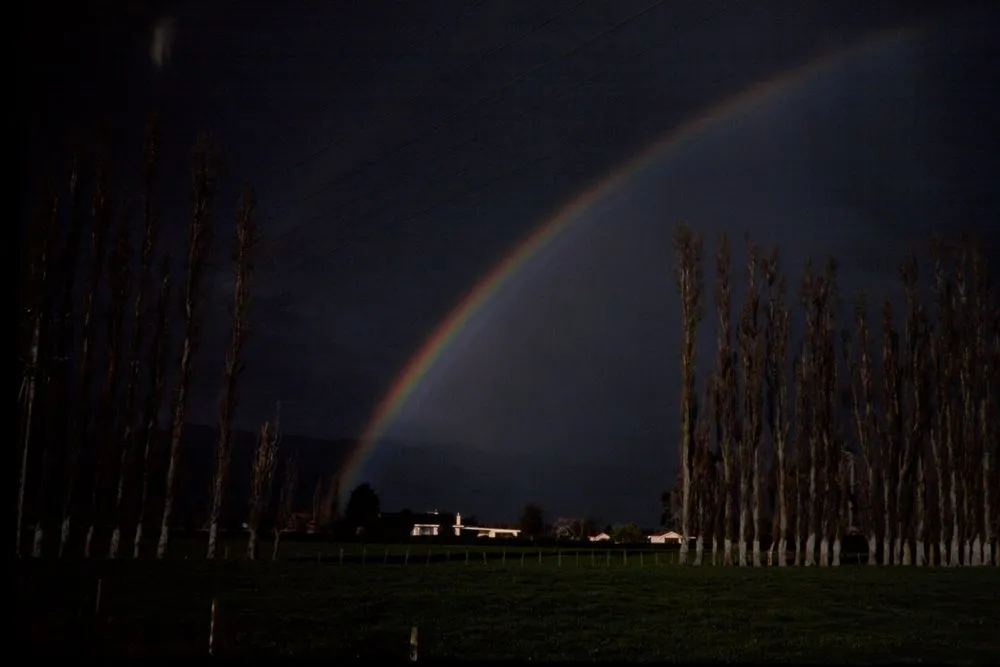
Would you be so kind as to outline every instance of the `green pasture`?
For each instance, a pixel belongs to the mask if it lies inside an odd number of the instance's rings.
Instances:
[[[203,558],[77,562],[23,561],[17,565],[16,636],[32,654],[206,655],[213,599],[218,603],[214,653],[220,656],[308,655],[336,659],[409,659],[411,629],[416,628],[419,660],[457,659],[759,661],[899,663],[925,661],[959,664],[990,663],[1000,652],[996,607],[1000,594],[1000,575],[992,568],[939,569],[846,567],[836,568],[742,568],[656,566],[652,552],[610,564],[589,551],[559,556],[559,550],[533,551],[508,549],[506,563],[482,549],[452,548],[453,561],[419,562],[420,547],[394,545],[388,562],[340,563],[328,557],[342,546],[326,544],[303,556],[303,561],[207,561]],[[384,545],[343,545],[346,550],[376,550],[384,560]],[[391,556],[410,548],[409,562],[391,562]],[[300,545],[290,544],[284,554],[293,556]]]

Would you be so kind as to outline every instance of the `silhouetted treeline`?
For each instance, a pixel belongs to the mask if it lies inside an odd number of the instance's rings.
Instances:
[[[747,291],[733,331],[731,259],[727,237],[720,237],[716,256],[714,301],[718,352],[703,393],[696,392],[694,339],[706,309],[701,237],[682,224],[674,238],[682,319],[681,433],[678,513],[683,533],[695,544],[694,564],[701,564],[710,545],[712,562],[762,565],[762,539],[774,537],[766,559],[780,565],[839,565],[845,535],[861,535],[867,542],[869,564],[986,565],[997,563],[1000,426],[997,385],[1000,374],[1000,311],[983,252],[973,244],[933,242],[923,284],[913,250],[899,268],[906,310],[894,314],[890,298],[872,304],[864,293],[842,308],[836,261],[830,260],[821,272],[808,263],[798,293],[798,313],[789,304],[787,281],[776,250],[764,257],[751,245],[745,270]],[[790,341],[793,318],[804,324],[802,339]],[[843,309],[853,315],[838,322]],[[680,549],[686,560],[688,539]]]
[[[155,115],[148,126],[140,154],[138,193],[126,198],[112,182],[110,152],[99,148],[91,160],[77,159],[71,164],[65,187],[54,183],[43,196],[21,248],[18,325],[18,446],[17,555],[137,555],[148,548],[152,526],[158,526],[157,556],[165,555],[174,524],[190,525],[191,511],[185,502],[191,478],[184,459],[186,417],[192,376],[207,369],[194,368],[204,314],[204,276],[212,243],[219,159],[217,152],[203,136],[197,139],[193,156],[188,235],[181,282],[173,284],[172,258],[161,246],[161,218],[156,204],[159,132]],[[278,494],[246,484],[261,491],[257,499],[241,498],[230,508],[224,507],[234,440],[232,424],[237,402],[243,350],[248,332],[254,246],[257,240],[252,193],[247,189],[238,204],[233,245],[235,281],[228,348],[222,370],[213,488],[206,524],[215,533],[227,509],[247,516],[249,505],[255,506],[257,519],[291,518],[274,507]],[[277,468],[276,424],[266,444]],[[266,484],[281,484],[270,476]]]

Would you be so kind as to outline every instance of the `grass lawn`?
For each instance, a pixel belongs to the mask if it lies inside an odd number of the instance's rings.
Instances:
[[[461,560],[403,565],[277,562],[129,561],[83,563],[23,562],[17,566],[17,636],[29,653],[165,655],[207,653],[211,598],[219,599],[217,655],[263,656],[268,654],[407,659],[411,626],[418,626],[420,659],[644,660],[846,662],[901,662],[990,663],[1000,652],[996,607],[1000,596],[1000,576],[996,569],[939,569],[844,567],[837,569],[751,569],[638,565],[630,555],[628,566],[565,557],[562,566],[549,553],[540,564],[529,556],[522,568],[518,559],[465,562]],[[97,578],[101,578],[101,613],[94,612]]]

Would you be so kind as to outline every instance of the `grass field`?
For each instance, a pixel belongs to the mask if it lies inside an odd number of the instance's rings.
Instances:
[[[418,626],[420,660],[457,659],[758,661],[899,663],[921,660],[954,664],[989,663],[1000,653],[996,608],[1000,595],[1000,574],[994,569],[939,569],[844,567],[837,569],[788,569],[684,568],[660,564],[593,560],[545,553],[542,559],[508,557],[507,565],[490,558],[464,562],[464,549],[460,559],[402,564],[312,562],[99,561],[91,563],[26,562],[17,565],[17,636],[30,654],[207,654],[211,600],[218,599],[217,656],[311,655],[331,658],[408,659],[410,627]],[[97,579],[101,580],[101,610],[95,614]]]

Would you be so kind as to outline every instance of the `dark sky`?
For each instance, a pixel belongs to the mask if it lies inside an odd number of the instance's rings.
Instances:
[[[549,513],[653,524],[676,459],[679,317],[669,239],[676,220],[686,219],[711,242],[723,228],[733,236],[736,265],[742,267],[742,234],[765,246],[779,243],[795,285],[807,258],[839,257],[844,293],[896,294],[895,267],[909,242],[924,243],[931,233],[971,231],[984,239],[995,269],[1000,263],[1000,122],[996,107],[1000,13],[988,3],[822,2],[488,1],[481,2],[183,3],[92,2],[87,10],[40,2],[26,15],[18,61],[21,155],[28,178],[62,166],[67,146],[91,136],[98,122],[113,126],[124,175],[133,179],[142,126],[154,106],[162,111],[165,136],[162,199],[172,245],[183,242],[188,160],[198,130],[210,132],[226,161],[214,219],[218,242],[207,284],[211,302],[191,418],[207,424],[214,419],[231,286],[227,256],[239,187],[248,182],[257,190],[263,241],[253,301],[253,326],[238,422],[248,428],[269,417],[280,399],[284,430],[324,438],[357,437],[409,358],[465,294],[539,224],[667,131],[784,72],[877,35],[875,46],[712,128],[628,181],[531,262],[470,323],[407,402],[366,471],[389,508],[435,506],[509,520],[526,501],[538,501]],[[170,57],[161,68],[150,59],[154,25],[172,24]],[[711,358],[711,328],[704,329],[701,359]],[[900,27],[924,27],[893,39]]]

